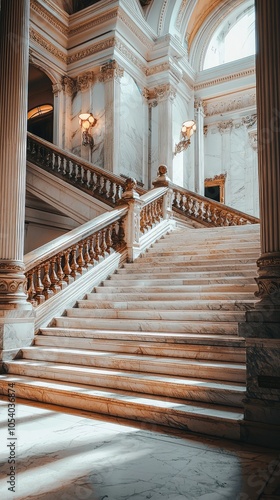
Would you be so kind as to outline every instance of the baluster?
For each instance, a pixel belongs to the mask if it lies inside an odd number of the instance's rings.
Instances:
[[[53,289],[52,291],[51,288],[50,288],[52,284],[50,279],[49,272],[50,265],[48,261],[47,263],[44,264],[44,275],[42,281],[42,282],[44,286],[43,294],[44,294],[46,300],[47,300],[54,295]]]
[[[114,201],[114,197],[115,193],[114,188],[114,182],[112,181],[110,181],[108,196],[109,201],[115,202]]]
[[[51,263],[50,265],[51,269],[50,274],[50,278],[51,284],[50,288],[53,292],[55,294],[61,290],[60,286],[59,285],[59,279],[56,273],[56,259],[55,257],[51,259]]]
[[[115,203],[119,202],[117,201],[121,199],[122,191],[122,187],[120,185],[116,185]]]
[[[124,224],[124,218],[121,218],[119,222],[119,229],[118,233],[119,247],[122,247],[125,243],[125,237]]]
[[[58,279],[58,285],[62,291],[64,289],[67,287],[67,283],[64,279],[64,273],[62,267],[62,258],[63,254],[60,253],[57,257],[57,274],[56,272]]]
[[[71,257],[72,257],[70,266],[72,271],[71,274],[71,275],[74,279],[75,280],[77,276],[77,272],[78,266],[76,259],[76,254],[78,246],[79,245],[74,245],[71,250]]]
[[[146,225],[145,219],[146,207],[142,207],[144,208],[140,211],[140,232],[143,233],[144,233],[145,229],[145,223]]]
[[[113,225],[111,237],[112,241],[112,247],[115,249],[117,247],[119,239],[118,237],[117,230],[118,223],[116,221]]]
[[[105,198],[109,197],[108,196],[107,191],[107,180],[104,176],[103,178],[103,186],[101,190],[101,195]]]
[[[64,159],[64,167],[63,174],[64,176],[69,178],[70,176],[70,169],[69,160],[66,156]]]
[[[33,270],[27,274],[28,286],[27,292],[28,298],[27,300],[34,306],[38,305],[37,304],[37,302],[35,299],[36,290],[34,284],[34,270]]]
[[[77,265],[78,263],[77,272],[80,274],[84,274],[82,273],[86,270],[85,267],[85,262],[83,256],[83,242],[80,242],[78,246],[78,250]]]
[[[111,253],[112,245],[113,247],[112,234],[112,230],[113,226],[111,224],[107,229],[106,234],[106,238],[107,252]]]
[[[107,248],[106,239],[106,229],[103,229],[101,232],[101,243],[100,247],[101,249],[101,253],[102,257],[105,257]]]
[[[88,186],[88,169],[85,167],[83,167],[83,176],[82,181],[81,183],[85,185],[87,188]]]
[[[179,207],[183,212],[185,209],[185,202],[189,201],[188,200],[183,194],[179,192],[178,195],[179,193]]]
[[[89,253],[90,239],[83,241],[84,247],[84,262],[85,264],[84,266],[87,270],[89,266],[90,268],[91,266],[91,258]]]
[[[89,251],[90,261],[90,265],[95,265],[95,259],[94,242],[95,236],[91,236],[89,242]]]
[[[101,185],[101,181],[100,183],[101,177],[99,174],[96,174],[96,181],[94,191],[94,193],[98,194],[100,193]]]
[[[42,163],[42,159],[43,159],[41,151],[41,147],[38,143],[37,146],[37,151],[36,158],[36,162],[40,164]]]
[[[36,292],[35,299],[39,305],[45,302],[45,297],[42,292],[43,292],[44,288],[43,284],[41,280],[41,266],[37,266],[39,267],[33,271],[36,273],[35,288]]]
[[[67,284],[70,285],[74,280],[74,279],[71,275],[72,269],[71,271],[70,260],[70,255],[71,251],[70,250],[66,250],[64,256],[65,260],[63,270],[64,274],[64,278]]]
[[[52,155],[53,157],[51,150],[48,149],[47,152],[45,164],[47,169],[49,170],[52,169]]]
[[[102,251],[101,250],[99,242],[100,238],[100,230],[96,235],[96,241],[94,250],[95,254],[95,258],[98,262],[100,256],[101,256]]]
[[[52,167],[52,170],[57,171],[58,171],[59,166],[58,159],[58,154],[55,152],[53,153],[54,159]]]
[[[94,180],[94,174],[93,172],[89,170],[88,173],[88,188],[91,190],[93,190]]]

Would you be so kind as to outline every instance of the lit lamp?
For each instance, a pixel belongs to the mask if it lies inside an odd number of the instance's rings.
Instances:
[[[81,113],[79,116],[79,123],[81,127],[82,131],[82,145],[87,146],[85,145],[89,145],[92,150],[94,146],[94,141],[92,136],[90,133],[90,129],[96,125],[97,121],[97,119],[91,114],[93,113]]]
[[[191,140],[190,139],[193,134],[196,130],[196,123],[192,120],[188,120],[183,123],[181,129],[181,139],[179,143],[175,145],[175,155],[186,149],[187,149],[190,144]]]

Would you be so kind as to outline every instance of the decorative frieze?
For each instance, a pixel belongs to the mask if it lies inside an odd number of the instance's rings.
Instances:
[[[68,26],[59,21],[51,12],[46,9],[36,0],[31,0],[30,6],[33,11],[39,14],[40,17],[44,19],[52,26],[53,26],[65,36],[67,36],[69,32],[68,27]]]
[[[218,115],[229,112],[235,111],[252,106],[256,106],[256,92],[255,92],[245,94],[228,99],[215,100],[211,101],[205,101],[205,113],[207,117],[211,116]]]
[[[117,8],[107,13],[94,18],[93,20],[83,23],[81,23],[69,29],[69,35],[71,36],[76,35],[80,33],[84,33],[86,31],[94,28],[111,20],[116,18],[117,16],[118,10]]]
[[[35,30],[31,27],[29,31],[30,40],[31,40],[39,45],[58,59],[64,62],[65,63],[67,63],[67,54],[60,50],[54,45],[46,39]]]
[[[280,254],[278,253],[274,255],[273,254],[259,258],[257,262],[258,268],[258,272],[259,276],[255,279],[258,285],[258,290],[255,294],[258,298],[262,299],[267,299],[269,302],[273,300],[274,296],[278,303],[280,296]]]
[[[122,54],[128,60],[137,67],[145,74],[146,70],[146,67],[140,59],[130,50],[128,46],[116,38],[115,41],[115,46]]]
[[[106,82],[111,80],[114,79],[119,81],[123,76],[124,74],[124,69],[117,63],[118,62],[114,60],[101,66],[100,70],[99,81],[102,82]]]
[[[67,63],[70,64],[97,53],[108,49],[114,47],[116,43],[116,37],[112,37],[105,40],[100,41],[102,42],[95,43],[89,47],[82,49],[67,57]]]

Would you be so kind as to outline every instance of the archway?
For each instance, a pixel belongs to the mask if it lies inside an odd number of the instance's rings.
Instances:
[[[52,82],[48,76],[42,71],[36,67],[30,64],[29,69],[28,96],[28,131],[50,142],[53,142],[53,113],[54,99],[52,89]]]

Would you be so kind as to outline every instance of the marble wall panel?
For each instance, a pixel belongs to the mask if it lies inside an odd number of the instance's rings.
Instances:
[[[104,168],[104,147],[105,125],[105,93],[104,84],[98,81],[91,89],[91,111],[97,119],[97,123],[93,129],[92,128],[92,133],[94,141],[94,146],[92,154],[92,163],[100,167]]]
[[[144,118],[145,114],[144,109],[145,104],[143,100],[142,94],[140,89],[134,80],[126,72],[121,80],[120,107],[120,174],[130,177],[134,177],[138,181],[143,182],[144,178],[143,171],[143,156],[144,138],[147,128],[147,124],[144,124]]]

